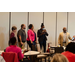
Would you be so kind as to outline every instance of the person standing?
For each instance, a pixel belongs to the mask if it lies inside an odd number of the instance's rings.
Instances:
[[[64,27],[63,30],[64,31],[59,34],[58,43],[60,46],[67,46],[69,42],[69,40],[72,40],[72,38],[71,38],[69,33],[67,31],[66,27]]]
[[[30,24],[29,27],[29,29],[27,33],[28,35],[27,42],[29,46],[31,49],[32,50],[33,50],[32,45],[34,45],[36,51],[37,49],[36,48],[37,38],[36,33],[35,33],[33,24]]]
[[[44,48],[44,52],[46,52],[46,45],[47,37],[45,37],[49,35],[48,34],[43,23],[41,25],[41,29],[39,29],[37,33],[38,39],[40,46],[41,50],[43,45]]]
[[[16,36],[17,28],[18,27],[14,26],[12,27],[12,31],[10,35],[10,38],[14,37],[18,38]]]
[[[15,26],[12,27],[12,33],[11,31],[9,39],[14,38],[12,37],[16,37],[17,40],[17,33],[16,35],[17,29],[17,27]],[[11,45],[10,41],[9,41],[9,45]]]
[[[25,47],[26,37],[26,31],[25,33],[26,26],[27,25],[23,24],[21,25],[21,29],[19,30],[17,34],[19,47],[22,49],[26,48]]]

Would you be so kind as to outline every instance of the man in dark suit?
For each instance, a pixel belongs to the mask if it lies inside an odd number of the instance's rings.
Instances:
[[[38,39],[40,46],[41,50],[43,45],[44,51],[45,53],[46,51],[46,45],[47,37],[45,37],[49,35],[48,34],[45,28],[43,22],[41,25],[41,29],[39,29],[37,33]]]

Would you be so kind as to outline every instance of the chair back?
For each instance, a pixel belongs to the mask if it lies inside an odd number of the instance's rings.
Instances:
[[[9,52],[3,52],[1,56],[3,57],[6,62],[18,62],[18,58],[17,53]]]

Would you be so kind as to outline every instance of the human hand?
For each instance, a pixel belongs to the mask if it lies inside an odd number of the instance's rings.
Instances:
[[[46,32],[45,28],[44,31],[45,32]]]
[[[21,42],[21,45],[23,45],[23,42]]]
[[[33,44],[32,40],[31,43],[32,44]]]
[[[42,32],[41,35],[45,34],[46,33]]]
[[[37,45],[37,41],[35,41],[36,43]]]
[[[25,49],[23,52],[23,55],[26,51]]]
[[[44,33],[44,30],[41,32]]]
[[[23,51],[23,54],[26,52],[30,51],[26,49],[26,50]]]

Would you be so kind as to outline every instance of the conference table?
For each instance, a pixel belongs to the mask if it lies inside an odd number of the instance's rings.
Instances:
[[[24,52],[24,56],[29,56],[31,61],[31,62],[35,62],[37,58],[37,54],[38,55],[41,53],[37,51],[29,51],[25,53]]]
[[[25,53],[24,52],[24,56],[29,56],[31,61],[32,62],[36,62],[37,60],[38,55],[39,56],[43,57],[41,56],[45,57],[44,56],[48,57],[47,56],[50,58],[51,57],[49,57],[51,53],[54,53],[54,50],[50,50],[50,53],[46,52],[47,53],[41,53],[37,51],[29,51]],[[49,58],[48,60],[50,61]]]
[[[24,52],[24,56],[29,56],[31,61],[31,62],[35,62],[37,58],[37,55],[42,54],[40,52],[36,51],[29,51],[25,53]],[[52,54],[56,53],[55,52],[55,50],[50,50],[50,54],[49,53],[44,53],[44,55],[49,55],[49,57],[51,53]],[[0,50],[0,56],[2,53],[3,52],[5,51],[1,50]],[[60,48],[60,47],[59,46],[59,48]],[[25,50],[25,49],[24,48],[24,50]],[[65,49],[64,48],[64,50],[65,50]],[[23,50],[22,51],[23,53]]]

